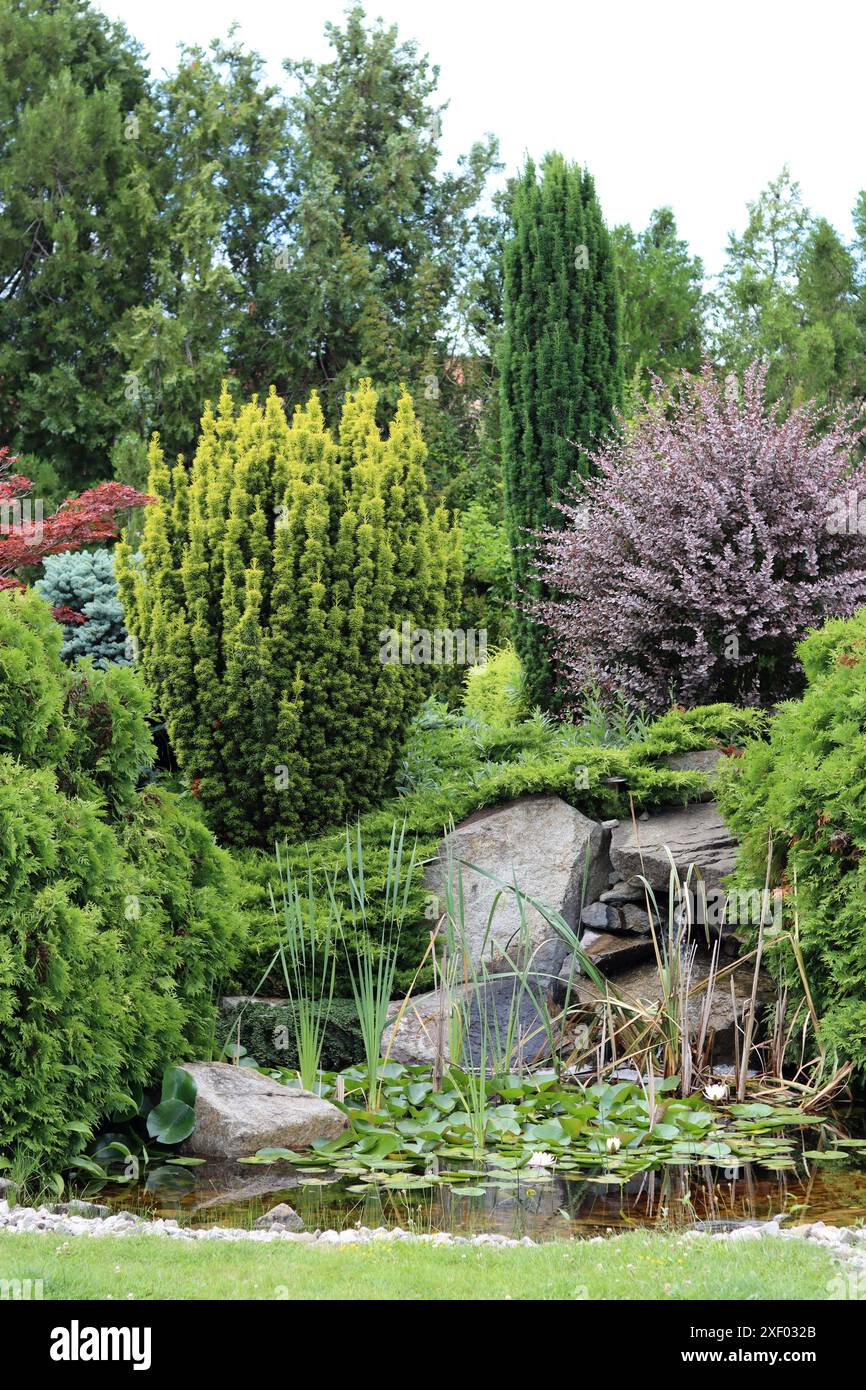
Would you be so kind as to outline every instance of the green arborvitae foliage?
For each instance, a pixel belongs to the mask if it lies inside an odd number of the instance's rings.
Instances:
[[[866,930],[863,907],[866,882],[866,609],[853,618],[832,620],[804,640],[797,649],[809,684],[802,699],[785,703],[770,724],[769,741],[750,741],[744,756],[731,766],[721,789],[721,806],[742,845],[736,883],[744,890],[764,888],[769,839],[772,835],[771,888],[782,888],[785,931],[767,946],[766,959],[789,986],[789,1026],[798,999],[805,1019],[802,980],[786,931],[796,926],[806,978],[820,1022],[821,1039],[828,1053],[828,1068],[851,1059],[861,1076],[866,1076]]]
[[[63,628],[64,642],[60,652],[64,660],[72,662],[87,656],[99,667],[128,664],[131,658],[122,607],[118,598],[113,552],[106,548],[92,551],[65,551],[46,557],[43,563],[43,577],[34,585],[52,607],[66,606],[86,619],[84,623],[64,623]]]
[[[298,1068],[299,1062],[294,1042],[296,1025],[293,1006],[287,1001],[280,1005],[256,1002],[244,1002],[227,1009],[220,1017],[217,1035],[217,1046],[239,1042],[260,1066],[279,1068]],[[321,1059],[322,1071],[338,1071],[364,1061],[363,1041],[355,1003],[352,998],[335,998],[331,1000]]]
[[[502,447],[505,511],[511,549],[515,596],[519,604],[542,596],[527,547],[533,532],[558,522],[557,499],[588,470],[587,453],[610,429],[623,397],[618,295],[612,249],[591,175],[554,154],[546,158],[539,177],[531,160],[514,189],[511,205],[511,234],[504,251],[505,326],[500,349]],[[533,701],[549,706],[553,698],[549,664],[542,633],[523,611],[517,612],[513,639],[523,662]]]
[[[36,593],[0,593],[0,1156],[21,1148],[39,1163],[61,1163],[85,1143],[88,1132],[121,1097],[158,1076],[167,1062],[208,1054],[214,1028],[214,1003],[220,983],[235,966],[241,931],[232,865],[192,808],[151,785],[137,786],[154,753],[146,724],[147,700],[136,674],[127,668],[98,669],[85,660],[72,671],[60,659],[61,630]]]
[[[441,509],[431,516],[426,505],[425,448],[409,395],[403,392],[385,438],[376,426],[377,394],[366,380],[346,398],[337,439],[327,430],[317,393],[288,420],[277,393],[236,410],[225,390],[215,412],[207,406],[193,465],[168,468],[157,440],[151,445],[149,491],[159,500],[146,511],[140,561],[122,544],[117,569],[130,629],[140,639],[143,667],[181,767],[215,831],[230,844],[266,847],[278,833],[292,840],[331,825],[374,804],[388,785],[410,717],[430,688],[430,668],[382,660],[385,629],[455,627],[462,570],[459,535]]]

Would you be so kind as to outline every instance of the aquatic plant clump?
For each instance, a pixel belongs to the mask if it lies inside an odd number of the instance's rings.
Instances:
[[[467,1109],[464,1101],[471,1088],[469,1072],[449,1066],[438,1086],[429,1067],[407,1066],[391,1061],[380,1063],[381,1107],[373,1112],[365,1104],[370,1082],[364,1067],[349,1068],[337,1077],[323,1078],[321,1093],[345,1109],[350,1126],[338,1139],[316,1141],[307,1154],[284,1149],[264,1149],[242,1161],[259,1164],[287,1161],[310,1173],[336,1165],[343,1176],[357,1179],[349,1191],[363,1193],[369,1184],[405,1191],[445,1184],[467,1194],[568,1174],[582,1181],[616,1185],[664,1165],[719,1165],[737,1168],[753,1162],[770,1172],[796,1167],[798,1159],[844,1158],[848,1150],[838,1148],[833,1133],[825,1151],[804,1147],[801,1136],[821,1126],[821,1118],[800,1108],[783,1089],[773,1098],[730,1103],[711,1100],[701,1091],[682,1097],[679,1077],[641,1081],[600,1081],[588,1086],[563,1080],[553,1071],[498,1075],[483,1081],[483,1127]],[[293,1074],[269,1068],[268,1075],[296,1085]]]

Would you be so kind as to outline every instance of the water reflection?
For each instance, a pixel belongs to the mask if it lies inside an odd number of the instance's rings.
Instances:
[[[300,1213],[309,1229],[396,1225],[419,1231],[449,1231],[459,1234],[491,1232],[542,1239],[558,1239],[637,1227],[678,1228],[703,1224],[711,1229],[782,1216],[793,1222],[819,1219],[842,1226],[866,1219],[866,1165],[854,1155],[841,1165],[805,1164],[772,1173],[752,1164],[730,1170],[713,1165],[668,1165],[621,1183],[594,1182],[584,1173],[559,1173],[466,1197],[445,1184],[401,1192],[372,1187],[368,1193],[349,1192],[356,1179],[325,1171],[312,1176],[285,1163],[253,1168],[240,1164],[208,1164],[193,1170],[163,1169],[149,1177],[147,1185],[101,1188],[99,1200],[154,1216],[174,1217],[184,1223],[247,1226],[277,1203],[286,1200]]]

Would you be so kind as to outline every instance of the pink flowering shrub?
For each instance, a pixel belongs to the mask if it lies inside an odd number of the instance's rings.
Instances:
[[[866,471],[854,456],[861,433],[842,420],[820,433],[811,407],[802,408],[783,421],[763,404],[765,371],[755,363],[748,371],[742,389],[719,383],[707,367],[699,378],[686,378],[675,399],[660,386],[641,419],[592,457],[596,474],[560,505],[566,523],[563,531],[548,529],[537,538],[536,570],[557,596],[530,610],[549,632],[559,683],[572,703],[591,682],[655,713],[673,700],[688,705],[723,700],[742,704],[771,703],[797,692],[802,682],[793,647],[808,630],[832,616],[849,616],[866,600]]]

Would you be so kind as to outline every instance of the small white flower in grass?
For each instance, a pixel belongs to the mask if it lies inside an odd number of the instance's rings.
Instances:
[[[527,1162],[527,1167],[542,1168],[548,1168],[554,1166],[555,1162],[555,1157],[547,1151],[537,1151],[532,1154]]]
[[[617,1153],[621,1147],[621,1142],[619,1138],[613,1135],[606,1140],[606,1147],[609,1154]]]
[[[704,1089],[704,1094],[707,1100],[714,1102],[722,1102],[726,1100],[728,1093],[728,1089],[727,1085],[720,1083],[708,1084]]]

